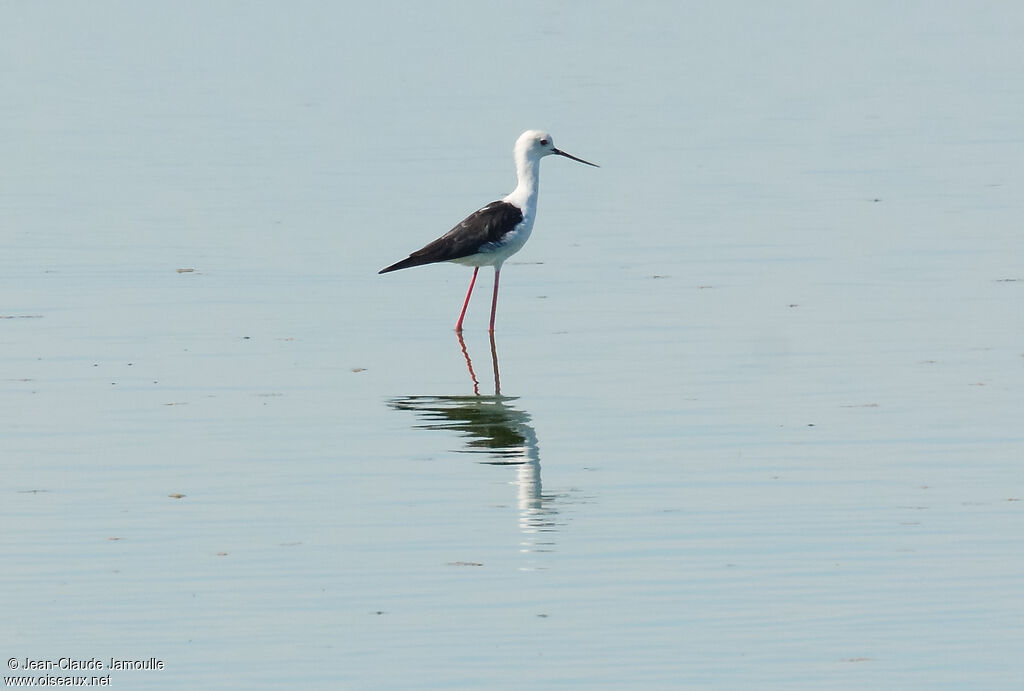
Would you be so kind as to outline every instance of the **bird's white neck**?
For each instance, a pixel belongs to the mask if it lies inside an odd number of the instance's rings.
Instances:
[[[536,208],[538,193],[540,159],[529,157],[518,151],[516,153],[517,186],[504,200],[514,204],[522,209],[525,216],[534,217]]]

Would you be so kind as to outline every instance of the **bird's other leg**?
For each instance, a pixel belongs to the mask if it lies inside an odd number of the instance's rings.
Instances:
[[[457,322],[455,326],[455,331],[460,333],[463,329],[463,322],[475,283],[479,269],[479,267],[475,267],[463,305]]]
[[[496,266],[495,271],[492,302],[490,319],[489,332],[493,333],[494,331],[495,320],[500,274],[500,267]]]

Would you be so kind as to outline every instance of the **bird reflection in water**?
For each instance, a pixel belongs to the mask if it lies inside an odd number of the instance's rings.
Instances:
[[[529,414],[513,405],[517,398],[501,395],[500,376],[494,334],[490,332],[490,344],[494,383],[494,395],[482,395],[478,378],[461,332],[458,339],[473,385],[474,395],[424,396],[406,396],[390,400],[389,405],[395,409],[413,411],[422,422],[416,428],[456,432],[463,437],[464,447],[457,452],[480,455],[480,463],[497,466],[516,466],[516,480],[520,528],[523,534],[522,552],[543,552],[553,550],[552,533],[557,530],[555,503],[559,495],[545,495],[542,490],[539,444]]]

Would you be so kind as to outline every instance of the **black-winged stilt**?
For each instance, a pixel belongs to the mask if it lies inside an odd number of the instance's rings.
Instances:
[[[512,255],[521,249],[530,236],[536,215],[540,159],[549,155],[559,155],[594,167],[598,166],[557,149],[550,134],[536,130],[527,130],[517,140],[513,149],[517,173],[517,186],[509,195],[474,212],[444,235],[411,254],[406,258],[381,270],[381,274],[401,269],[433,263],[448,261],[474,267],[473,275],[455,329],[461,332],[464,318],[480,266],[491,265],[495,270],[489,330],[493,333],[494,328],[500,271],[503,263]]]

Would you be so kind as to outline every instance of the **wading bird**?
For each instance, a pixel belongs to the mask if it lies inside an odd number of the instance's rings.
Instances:
[[[536,216],[540,160],[545,156],[557,155],[592,166],[598,166],[557,149],[550,134],[536,130],[527,130],[517,140],[513,149],[517,175],[517,186],[509,195],[474,212],[444,235],[411,254],[406,258],[381,270],[381,274],[401,269],[439,262],[449,261],[474,267],[473,275],[455,329],[460,332],[480,266],[493,266],[495,271],[489,330],[494,331],[495,317],[501,266],[508,258],[521,249],[530,236]]]

